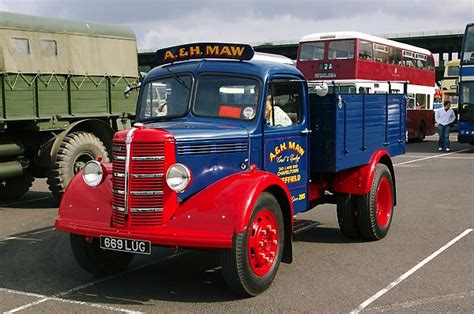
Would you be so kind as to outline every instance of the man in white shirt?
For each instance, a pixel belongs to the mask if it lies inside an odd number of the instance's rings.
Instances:
[[[438,150],[441,151],[444,149],[447,151],[450,151],[450,142],[449,140],[450,124],[455,121],[455,117],[454,110],[450,109],[451,101],[444,101],[444,108],[437,110],[435,114],[435,120],[438,125],[438,131],[439,137],[438,146]]]

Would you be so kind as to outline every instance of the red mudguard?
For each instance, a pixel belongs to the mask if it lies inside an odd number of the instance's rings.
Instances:
[[[216,182],[188,199],[179,206],[172,217],[161,226],[157,227],[135,227],[121,228],[111,227],[112,203],[112,187],[110,170],[102,184],[95,188],[91,188],[84,183],[81,174],[76,175],[70,183],[62,199],[59,210],[59,215],[55,225],[58,230],[92,237],[105,236],[121,237],[134,239],[149,240],[156,245],[207,248],[231,248],[233,235],[243,231],[246,227],[255,203],[261,193],[271,187],[277,187],[281,190],[288,201],[291,212],[289,216],[293,218],[293,211],[290,194],[285,184],[274,174],[258,170],[254,170],[234,174]]]
[[[347,170],[337,173],[333,179],[332,190],[334,192],[361,195],[367,194],[370,190],[373,180],[375,174],[376,166],[378,163],[382,162],[388,166],[392,174],[392,177],[395,182],[393,167],[390,156],[386,150],[376,150],[372,156],[370,162],[366,165]]]

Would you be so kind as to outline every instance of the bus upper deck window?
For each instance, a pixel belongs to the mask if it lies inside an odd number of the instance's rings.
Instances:
[[[400,49],[393,47],[391,47],[389,53],[389,63],[397,65],[400,65],[401,63],[402,57],[402,53]]]
[[[458,77],[459,75],[459,68],[460,70],[459,66],[449,66],[447,70],[447,75],[450,77]]]
[[[372,49],[372,45],[370,42],[364,41],[360,41],[359,44],[359,59],[366,60],[372,60],[373,56]]]
[[[301,46],[300,59],[301,61],[314,60],[323,60],[324,58],[324,42],[318,42],[316,43],[303,43]]]
[[[354,57],[354,40],[339,40],[337,41],[333,41],[329,43],[328,54],[329,55],[329,59],[353,59]]]

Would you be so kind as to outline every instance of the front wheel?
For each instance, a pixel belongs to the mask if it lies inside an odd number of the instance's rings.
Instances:
[[[254,206],[250,220],[245,231],[234,236],[233,245],[232,249],[222,251],[221,259],[224,279],[231,290],[245,296],[254,296],[266,290],[272,283],[278,270],[282,257],[284,238],[284,226],[282,213],[278,202],[272,194],[264,192],[259,198]]]
[[[117,273],[125,270],[132,260],[135,254],[101,249],[97,238],[91,238],[89,239],[81,235],[71,234],[70,237],[70,241],[73,254],[77,262],[81,268],[90,273],[96,275],[107,275]]]
[[[393,178],[387,166],[383,164],[377,164],[376,170],[370,191],[365,195],[358,196],[356,200],[357,212],[357,222],[360,234],[364,239],[371,240],[378,240],[385,237],[390,227],[393,215],[394,193]]]

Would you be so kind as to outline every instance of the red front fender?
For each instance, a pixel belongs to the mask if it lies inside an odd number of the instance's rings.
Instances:
[[[293,209],[290,192],[285,184],[275,175],[271,173],[258,170],[236,173],[218,181],[186,200],[178,210],[172,220],[174,226],[179,226],[182,228],[190,228],[190,224],[195,228],[206,230],[221,230],[222,232],[230,234],[239,233],[245,230],[253,208],[258,198],[263,191],[276,188],[282,192],[288,203],[290,211],[289,216],[293,218]]]
[[[109,227],[112,213],[112,184],[111,179],[112,167],[112,163],[104,163],[105,170],[104,175],[104,181],[96,187],[89,187],[83,180],[82,175],[82,171],[76,174],[69,183],[61,200],[58,213],[58,221],[65,218],[70,221],[77,222],[92,221],[96,224],[105,227]]]
[[[112,206],[112,189],[110,169],[106,169],[107,175],[103,183],[93,189],[84,183],[81,175],[76,175],[70,183],[64,195],[60,205],[58,218],[55,225],[58,230],[87,236],[96,237],[103,235],[136,239],[150,240],[153,244],[175,246],[207,248],[228,248],[232,246],[232,236],[245,230],[255,203],[262,192],[268,190],[276,194],[276,198],[281,202],[288,224],[287,234],[291,233],[293,210],[290,194],[285,184],[274,174],[258,170],[242,172],[231,175],[216,182],[186,200],[174,212],[173,216],[161,226],[153,227],[142,227],[116,228],[111,226]]]

